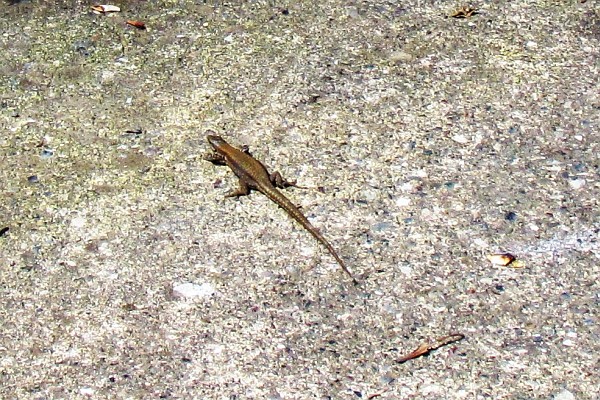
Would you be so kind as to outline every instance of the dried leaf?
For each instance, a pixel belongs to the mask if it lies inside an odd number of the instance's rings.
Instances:
[[[438,338],[433,343],[427,342],[422,343],[417,349],[405,356],[404,356],[397,360],[398,363],[403,363],[407,361],[421,356],[429,353],[430,351],[435,350],[441,347],[464,339],[464,334],[454,333],[449,335]]]
[[[487,256],[487,258],[493,265],[506,266],[507,266],[515,261],[516,257],[509,253],[501,253],[497,254],[492,254]]]
[[[127,20],[126,23],[136,28],[141,30],[145,30],[146,28],[145,24],[143,22],[135,20]]]
[[[524,262],[520,260],[516,260],[514,261],[508,265],[507,266],[511,268],[518,269],[525,268],[526,266],[525,262]]]
[[[460,19],[464,18],[468,18],[474,15],[478,14],[477,9],[467,6],[463,6],[450,15],[450,17]]]
[[[430,343],[426,342],[420,345],[417,349],[407,355],[404,356],[397,360],[397,362],[402,363],[403,363],[409,360],[416,358],[425,354],[429,351]]]

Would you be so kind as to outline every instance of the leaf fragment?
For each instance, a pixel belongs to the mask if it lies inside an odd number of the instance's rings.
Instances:
[[[396,361],[399,363],[403,363],[407,361],[411,360],[426,354],[443,346],[463,340],[465,337],[465,335],[460,333],[452,333],[452,334],[438,338],[432,342],[424,342],[418,346],[416,350],[402,357]]]
[[[499,254],[495,254],[487,255],[487,259],[494,265],[503,266],[507,266],[515,261],[516,257],[513,255],[509,253],[497,253]]]
[[[463,6],[457,10],[451,14],[450,13],[450,17],[460,19],[468,18],[474,15],[478,14],[477,9],[469,6]]]
[[[145,23],[140,21],[134,20],[128,20],[125,22],[129,25],[141,30],[145,30],[146,28]]]

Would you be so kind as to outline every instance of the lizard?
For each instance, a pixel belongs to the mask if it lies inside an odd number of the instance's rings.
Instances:
[[[247,146],[244,146],[240,149],[234,147],[212,131],[207,131],[207,140],[214,150],[214,152],[205,156],[205,160],[217,165],[227,165],[239,179],[239,188],[227,194],[226,197],[238,197],[248,195],[252,189],[262,193],[286,212],[290,217],[296,221],[319,242],[326,247],[329,252],[335,259],[345,273],[349,275],[355,285],[359,284],[333,247],[317,229],[309,221],[306,217],[278,188],[284,188],[292,186],[296,186],[296,182],[291,182],[284,179],[279,172],[269,173],[265,165],[251,155]]]

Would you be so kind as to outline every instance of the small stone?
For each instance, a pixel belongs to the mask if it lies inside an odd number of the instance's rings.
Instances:
[[[481,248],[485,248],[489,247],[489,244],[483,239],[481,238],[477,238],[473,240],[473,242],[476,246]]]
[[[47,159],[51,158],[54,154],[54,151],[50,149],[45,149],[41,151],[40,156],[43,159]]]
[[[95,390],[92,388],[86,387],[84,387],[80,389],[80,394],[84,396],[92,396],[95,394]]]
[[[71,222],[71,226],[75,228],[81,228],[85,226],[86,224],[86,219],[82,217],[75,217]]]
[[[390,55],[390,59],[393,63],[398,64],[405,63],[413,61],[414,57],[410,54],[402,51],[395,51]]]
[[[512,222],[513,220],[514,222],[517,218],[517,214],[516,213],[511,211],[512,212],[508,212],[505,216],[505,219]]]
[[[532,49],[538,48],[537,47],[537,43],[533,41],[529,41],[526,43],[526,47]]]
[[[448,181],[444,183],[444,186],[448,189],[454,189],[456,185],[456,183],[454,182]]]
[[[396,200],[396,205],[399,207],[405,207],[411,204],[411,199],[407,197],[401,197]]]
[[[553,400],[575,400],[575,396],[569,391],[565,389],[553,396]]]
[[[359,17],[359,13],[357,8],[352,6],[350,6],[346,8],[346,15],[351,18],[357,18]]]
[[[173,285],[173,296],[183,298],[193,298],[198,297],[207,298],[211,296],[215,293],[215,289],[212,285],[208,283],[204,283],[200,285],[192,283],[182,283],[184,284]]]
[[[539,231],[540,228],[534,223],[530,223],[528,226],[531,231],[535,232]]]
[[[573,179],[569,180],[569,185],[572,189],[577,190],[581,189],[586,183],[586,181],[585,179],[581,179],[577,178],[579,179]]]
[[[402,273],[407,276],[412,276],[413,274],[413,269],[411,266],[405,265],[399,268],[401,273]]]
[[[452,140],[453,140],[458,143],[463,144],[465,144],[469,142],[469,139],[464,135],[460,134],[452,136]]]

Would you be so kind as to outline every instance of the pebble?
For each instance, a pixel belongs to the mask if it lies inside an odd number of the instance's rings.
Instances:
[[[572,189],[577,190],[581,189],[586,183],[586,180],[584,179],[571,179],[570,181],[569,179],[569,184]]]
[[[538,48],[537,47],[537,43],[533,41],[529,41],[526,43],[526,47],[532,49]]]
[[[396,200],[396,205],[399,207],[405,207],[411,204],[411,199],[407,197],[401,197]]]
[[[469,142],[469,140],[466,136],[461,134],[457,134],[452,137],[452,141],[453,140],[458,143],[463,144],[465,144]]]
[[[71,224],[70,225],[75,228],[83,228],[86,224],[86,218],[82,217],[76,217],[71,220]]]
[[[50,158],[54,155],[54,151],[50,149],[45,149],[40,152],[40,157],[43,159],[48,159]]]
[[[350,6],[346,8],[346,15],[351,18],[357,18],[359,17],[359,13],[357,8],[352,6]]]
[[[556,394],[553,396],[553,400],[575,400],[575,396],[569,391],[565,389],[560,392]]]
[[[200,285],[192,283],[184,283],[182,284],[178,284],[173,286],[173,296],[183,298],[194,298],[198,297],[207,298],[215,293],[215,289],[212,285],[208,283],[204,283]]]
[[[505,215],[505,219],[512,222],[513,220],[514,222],[517,218],[517,214],[514,212],[511,211],[506,214]]]
[[[92,388],[86,387],[82,387],[80,390],[80,394],[84,396],[92,396],[95,394],[95,390]]]
[[[410,55],[412,54],[401,51],[395,51],[397,52],[393,52],[390,56],[390,59],[392,62],[397,64],[406,63],[413,61],[414,59],[413,55]]]

